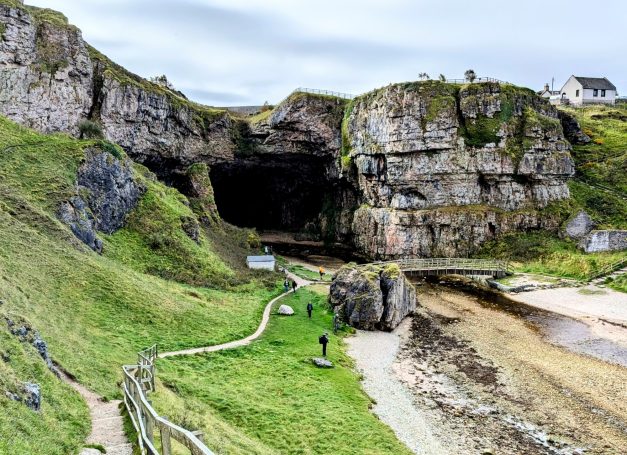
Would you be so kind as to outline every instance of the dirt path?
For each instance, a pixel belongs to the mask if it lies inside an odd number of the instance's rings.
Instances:
[[[92,431],[85,443],[104,446],[108,455],[132,455],[133,447],[126,436],[123,427],[123,418],[120,413],[121,401],[117,400],[107,402],[62,372],[60,372],[61,379],[70,385],[81,395],[88,405],[90,412]],[[289,291],[270,301],[265,307],[261,321],[255,333],[245,338],[218,345],[195,348],[158,354],[160,358],[181,355],[190,355],[205,352],[212,352],[244,346],[256,339],[263,333],[269,320],[270,313],[275,302],[288,295]],[[312,283],[288,272],[289,279],[296,281],[298,288],[312,284]],[[81,451],[79,455],[100,455],[101,453],[98,449],[86,448]]]
[[[251,335],[242,339],[237,340],[217,345],[208,346],[169,352],[160,353],[158,357],[163,358],[182,355],[191,355],[200,353],[213,352],[245,346],[260,336],[266,328],[270,315],[274,303],[290,294],[290,291],[280,295],[269,302],[266,306],[263,313],[262,319],[256,331]],[[297,283],[298,288],[312,284],[313,283],[288,272],[287,275],[289,278]]]
[[[86,441],[86,444],[100,445],[105,448],[107,455],[132,455],[133,451],[133,447],[127,437],[123,427],[123,418],[120,413],[120,406],[122,402],[119,400],[115,400],[106,402],[99,396],[78,383],[63,372],[59,371],[61,379],[75,389],[83,398],[87,403],[90,413],[92,430]],[[80,455],[99,455],[102,453],[98,449],[86,448],[80,452]]]

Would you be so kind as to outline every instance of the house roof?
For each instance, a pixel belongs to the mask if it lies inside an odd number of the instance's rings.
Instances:
[[[616,90],[616,87],[606,78],[600,78],[586,77],[574,76],[575,79],[581,84],[584,89],[589,89],[612,90]]]
[[[271,262],[275,261],[275,257],[272,255],[262,255],[260,256],[247,256],[247,262]]]

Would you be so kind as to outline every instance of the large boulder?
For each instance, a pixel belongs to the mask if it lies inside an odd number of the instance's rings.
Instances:
[[[294,315],[294,311],[290,306],[286,305],[281,305],[278,310],[278,314],[281,315],[289,316]]]
[[[329,301],[344,321],[353,327],[364,330],[393,330],[402,320],[406,316],[412,313],[416,307],[416,294],[414,286],[410,283],[396,264],[385,265],[345,266],[334,275],[330,290]]]
[[[583,132],[577,119],[571,114],[562,110],[559,110],[558,113],[565,136],[571,144],[587,144],[591,142],[591,138]]]
[[[569,220],[565,226],[564,231],[565,235],[573,239],[580,239],[584,237],[594,229],[594,223],[591,218],[585,211],[581,210],[573,217]]]

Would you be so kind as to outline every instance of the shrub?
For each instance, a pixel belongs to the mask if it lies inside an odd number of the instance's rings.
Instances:
[[[475,71],[473,69],[469,69],[465,71],[464,75],[465,79],[471,83],[477,78]]]
[[[248,235],[247,240],[248,246],[252,249],[257,249],[261,247],[261,240],[259,236],[254,231],[250,231]]]
[[[99,139],[104,137],[102,129],[100,125],[90,120],[84,119],[79,122],[78,127],[80,135],[80,139]]]
[[[124,158],[124,154],[120,147],[108,141],[101,141],[100,146],[103,151],[108,153],[118,159],[122,159]]]

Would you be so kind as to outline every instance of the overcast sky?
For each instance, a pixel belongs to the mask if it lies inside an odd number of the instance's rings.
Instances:
[[[490,76],[540,90],[554,76],[556,91],[571,74],[596,77],[606,76],[617,86],[620,94],[627,94],[627,0],[349,0],[25,0],[28,4],[60,10],[81,29],[86,40],[119,64],[144,77],[165,74],[174,85],[194,100],[212,105],[242,105],[278,102],[297,87],[321,88],[357,94],[394,82],[413,80],[423,71],[436,78],[441,72],[449,78],[462,78],[465,70],[472,67],[480,76]]]

